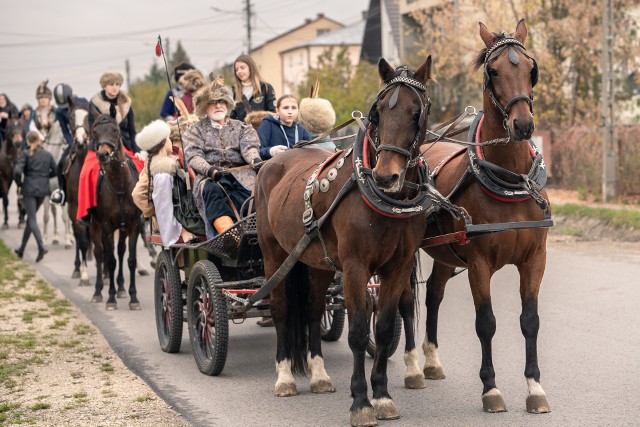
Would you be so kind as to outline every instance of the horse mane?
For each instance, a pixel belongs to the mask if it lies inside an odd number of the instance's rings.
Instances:
[[[481,49],[476,58],[473,59],[471,64],[475,72],[484,65],[485,59],[486,54],[489,48],[485,47]],[[492,33],[495,38],[494,44],[499,41],[508,38],[513,38],[510,34],[503,32],[499,34]]]

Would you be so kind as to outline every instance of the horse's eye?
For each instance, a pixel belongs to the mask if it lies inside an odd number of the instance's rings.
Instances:
[[[494,68],[489,68],[489,70],[488,71],[491,76],[494,77],[498,76],[498,74],[497,70],[493,69]]]
[[[414,112],[412,116],[412,121],[417,122],[419,120],[420,116],[420,112]]]

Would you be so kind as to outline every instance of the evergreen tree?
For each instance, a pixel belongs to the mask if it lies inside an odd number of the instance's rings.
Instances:
[[[180,40],[177,42],[177,46],[172,56],[171,55],[171,60],[172,68],[176,66],[183,63],[191,63],[190,59],[183,47]]]

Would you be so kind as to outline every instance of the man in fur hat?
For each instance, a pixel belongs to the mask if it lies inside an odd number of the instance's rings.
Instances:
[[[194,95],[195,113],[201,120],[189,127],[183,135],[185,146],[185,156],[188,164],[196,173],[193,191],[200,214],[205,219],[208,237],[213,237],[214,231],[220,233],[235,224],[235,210],[239,210],[246,199],[250,197],[256,174],[255,169],[249,168],[229,173],[222,173],[225,169],[238,167],[249,164],[259,163],[261,159],[259,153],[260,142],[257,134],[251,125],[228,117],[234,105],[231,88],[224,85],[224,80],[220,77],[210,84],[203,87]],[[233,201],[235,208],[230,205],[227,196]]]
[[[176,99],[182,99],[185,93],[181,87],[179,81],[189,70],[196,70],[194,66],[188,63],[181,63],[174,68],[173,78],[177,87],[168,90],[164,98],[162,106],[160,111],[160,115],[163,119],[168,120],[175,119],[177,114],[173,101],[169,98],[172,96]],[[204,84],[204,77],[203,82]]]

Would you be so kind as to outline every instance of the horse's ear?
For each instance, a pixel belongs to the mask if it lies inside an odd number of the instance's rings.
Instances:
[[[414,75],[417,80],[425,84],[431,79],[432,58],[430,54],[426,60],[424,64],[420,66]]]
[[[479,32],[481,38],[485,44],[486,47],[489,48],[494,44],[495,38],[495,37],[487,28],[482,22],[479,22],[480,29]]]
[[[385,83],[389,80],[394,76],[395,70],[388,63],[385,59],[381,57],[378,63],[378,67],[379,75],[383,82],[385,82]]]
[[[524,17],[523,19],[522,19],[518,22],[515,34],[514,33],[514,38],[519,41],[523,43],[524,43],[526,39],[528,34],[528,30],[525,21]]]

